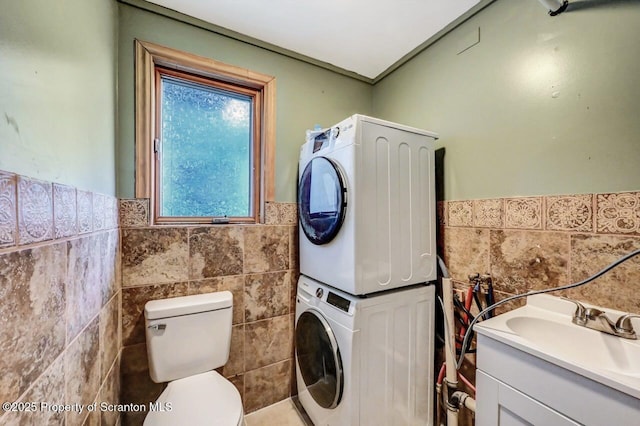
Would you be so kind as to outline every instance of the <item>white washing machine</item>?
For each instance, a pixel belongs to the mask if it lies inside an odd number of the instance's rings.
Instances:
[[[436,280],[436,246],[434,152],[433,141],[438,137],[433,133],[361,115],[353,115],[325,131],[311,132],[301,149],[298,188],[300,273],[354,295],[361,295]]]
[[[356,297],[322,284],[307,277],[300,276],[296,301],[296,376],[300,402],[315,426],[433,425],[433,355],[434,285],[421,285],[362,298]]]

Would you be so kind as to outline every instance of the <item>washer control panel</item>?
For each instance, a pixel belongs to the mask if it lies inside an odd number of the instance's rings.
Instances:
[[[329,290],[327,298],[327,303],[332,305],[345,312],[349,312],[350,305],[350,301],[330,291]]]

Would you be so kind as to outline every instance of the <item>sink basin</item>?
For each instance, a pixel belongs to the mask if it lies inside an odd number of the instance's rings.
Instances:
[[[569,301],[547,295],[535,295],[527,298],[527,305],[477,324],[474,328],[477,333],[516,348],[529,354],[640,399],[640,340],[626,339],[583,327],[572,323],[575,305]],[[625,313],[593,306],[606,312],[612,321]],[[633,324],[637,332],[640,332],[640,320],[633,319]]]
[[[506,326],[515,333],[539,348],[557,356],[597,370],[608,370],[617,374],[635,376],[640,377],[640,352],[637,344],[633,344],[631,341],[597,331],[578,326],[570,322],[566,323],[530,316],[516,316],[506,320]]]

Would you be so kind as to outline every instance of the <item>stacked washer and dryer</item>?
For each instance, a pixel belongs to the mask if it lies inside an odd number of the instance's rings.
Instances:
[[[298,191],[300,272],[295,313],[296,377],[300,403],[316,426],[335,425],[428,425],[433,423],[433,373],[435,288],[436,270],[434,155],[433,141],[438,137],[433,133],[361,115],[354,115],[327,129],[308,132],[306,143],[301,147]]]

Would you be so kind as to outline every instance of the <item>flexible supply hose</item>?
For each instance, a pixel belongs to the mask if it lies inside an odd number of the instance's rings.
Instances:
[[[548,289],[532,291],[522,294],[511,296],[496,303],[486,308],[480,312],[476,316],[471,322],[465,334],[465,337],[462,344],[461,353],[456,365],[457,371],[461,368],[466,352],[466,348],[474,326],[483,315],[494,308],[503,304],[519,298],[556,291],[572,289],[586,284],[598,278],[622,263],[640,254],[640,249],[638,249],[620,258],[593,275],[581,281],[572,284]]]

